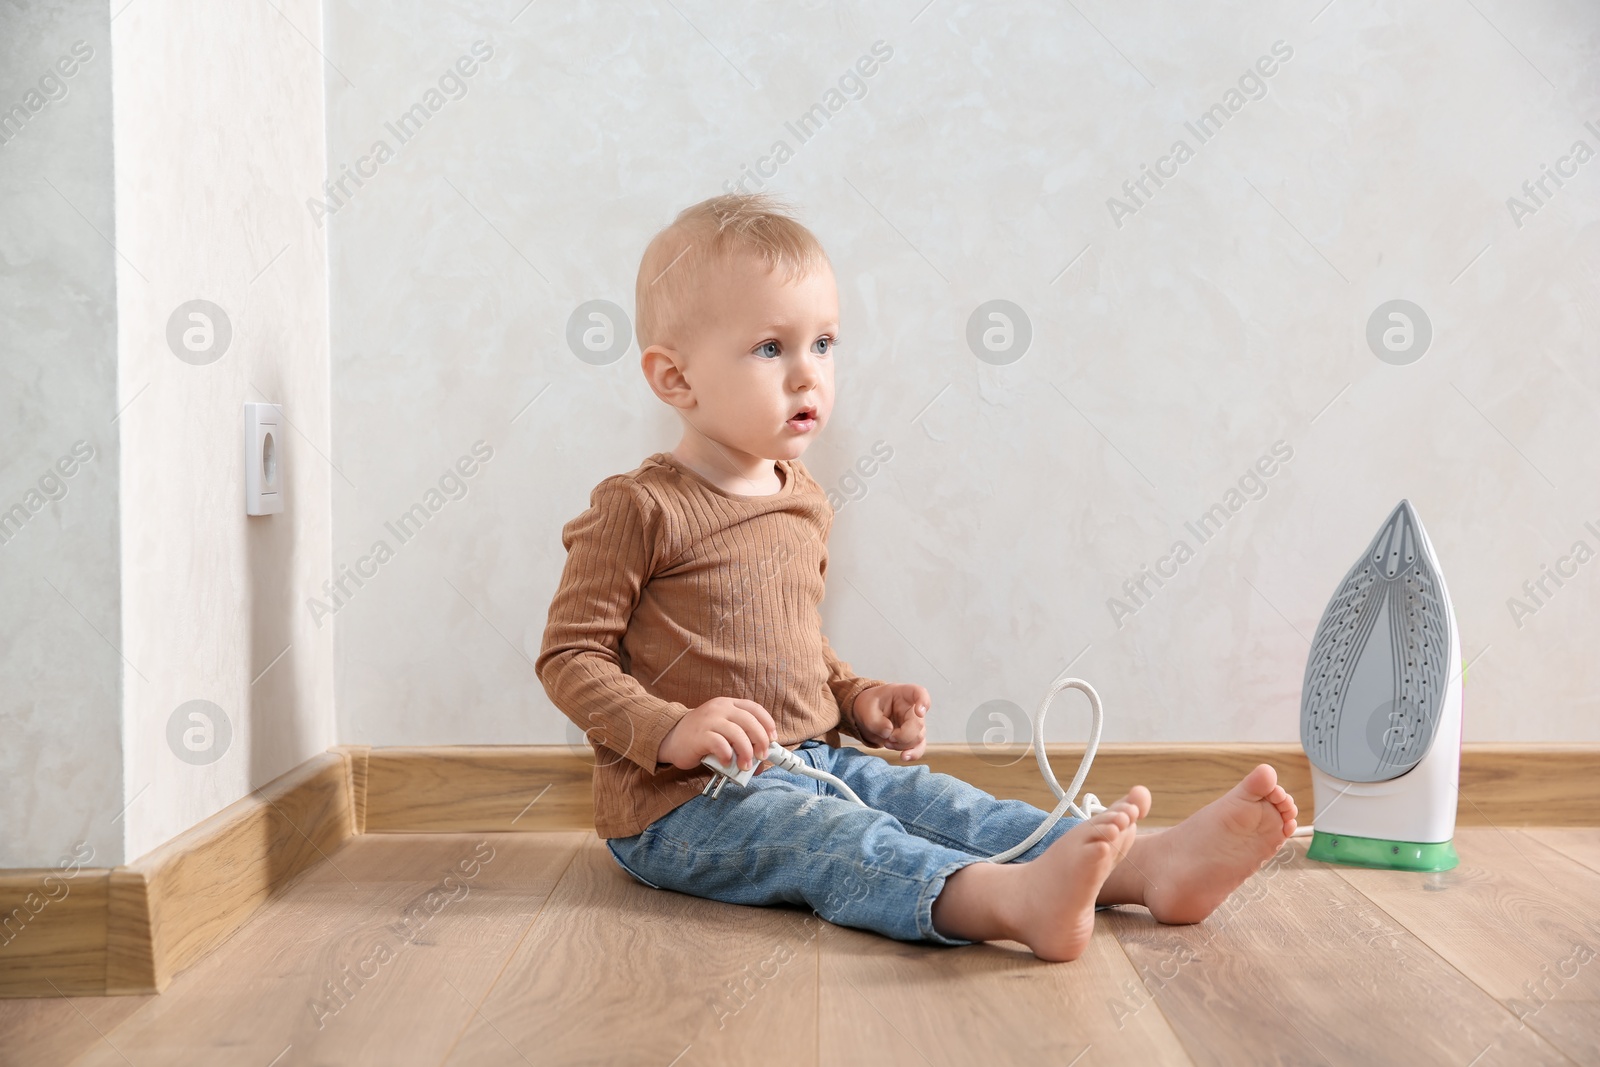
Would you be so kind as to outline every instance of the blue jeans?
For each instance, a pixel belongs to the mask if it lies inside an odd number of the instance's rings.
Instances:
[[[771,765],[743,786],[729,779],[718,796],[698,795],[630,837],[606,840],[621,868],[645,885],[743,905],[804,904],[833,924],[871,930],[898,940],[964,945],[974,942],[940,935],[932,923],[932,904],[952,872],[1021,843],[1049,813],[1023,801],[998,799],[965,781],[918,764],[894,764],[877,756],[811,739],[793,750],[810,765],[843,779],[869,807],[861,807],[836,792],[831,785]],[[1012,862],[1032,861],[1081,820],[1065,814],[1038,842]]]

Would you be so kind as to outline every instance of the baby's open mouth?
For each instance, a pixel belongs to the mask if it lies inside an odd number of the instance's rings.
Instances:
[[[816,413],[814,408],[804,408],[788,419],[786,425],[794,429],[803,431],[813,428],[816,424]]]

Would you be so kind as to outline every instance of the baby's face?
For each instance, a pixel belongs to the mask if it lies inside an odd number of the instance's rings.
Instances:
[[[688,362],[685,371],[697,405],[688,415],[696,429],[722,444],[767,459],[791,459],[800,456],[830,418],[834,398],[833,349],[838,331],[838,297],[832,271],[825,263],[789,284],[751,253],[740,253],[706,274],[706,287],[697,304],[701,318],[692,337],[682,346]],[[809,408],[813,416],[807,421],[791,421],[800,409]]]

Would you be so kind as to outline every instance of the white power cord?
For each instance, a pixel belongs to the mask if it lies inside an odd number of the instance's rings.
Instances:
[[[1092,686],[1080,678],[1066,678],[1053,683],[1034,716],[1032,743],[1041,774],[1060,801],[1054,810],[1028,837],[1015,846],[986,859],[990,862],[1005,863],[1025,852],[1036,843],[1069,811],[1080,820],[1107,809],[1093,793],[1085,793],[1081,808],[1073,800],[1082,786],[1096,753],[1103,726],[1103,710],[1100,699]],[[1058,691],[1070,687],[1082,690],[1090,701],[1092,720],[1089,740],[1069,790],[1061,789],[1046,756],[1044,746],[1043,724],[1049,705]],[[773,742],[764,758],[781,768],[830,784],[855,803],[867,807],[846,783],[833,775],[810,766],[791,751]],[[707,755],[701,762],[719,772],[702,792],[717,796],[728,779],[732,779],[744,785],[754,773],[754,766],[746,772]]]

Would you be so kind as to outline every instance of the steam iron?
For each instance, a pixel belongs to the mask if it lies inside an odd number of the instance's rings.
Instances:
[[[1453,841],[1458,793],[1463,678],[1458,627],[1435,552],[1411,502],[1402,499],[1343,580],[1319,622],[1307,662],[1302,689],[1301,740],[1310,763],[1315,809],[1309,858],[1335,864],[1426,872],[1450,870],[1459,864]]]

